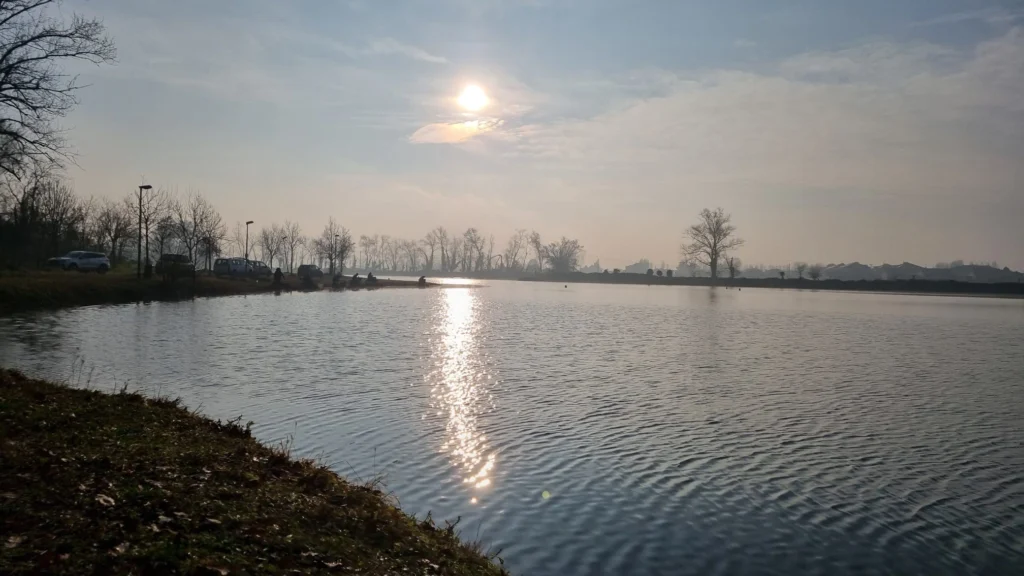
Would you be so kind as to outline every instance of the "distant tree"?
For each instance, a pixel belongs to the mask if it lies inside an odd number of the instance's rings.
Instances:
[[[673,277],[673,270],[669,269],[668,269],[665,271],[666,277],[671,278]]]
[[[614,274],[618,274],[620,273],[620,269],[618,268],[614,268],[612,273]]]
[[[663,275],[663,271],[659,269],[659,270],[656,271],[656,275],[659,277],[662,277]]]
[[[536,253],[538,265],[538,271],[542,271],[544,262],[544,250],[545,248],[542,242],[540,234],[534,230],[529,237],[529,243]]]
[[[279,225],[275,223],[268,227],[263,227],[258,234],[255,244],[262,252],[262,256],[269,267],[273,268],[274,259],[282,250],[286,242],[284,229]]]
[[[435,261],[435,257],[440,241],[438,235],[437,230],[430,230],[420,242],[424,249],[425,270],[429,272],[433,270]]]
[[[120,260],[123,247],[133,231],[131,212],[130,208],[125,202],[106,199],[101,204],[96,216],[96,228],[99,235],[109,252],[109,258],[113,266]]]
[[[796,262],[794,267],[798,275],[798,279],[803,279],[803,276],[808,267],[808,264],[804,262]]]
[[[170,203],[170,213],[174,223],[176,239],[181,245],[190,259],[194,262],[199,253],[200,243],[207,242],[207,238],[219,246],[226,234],[220,214],[216,210],[204,197],[197,193],[191,193],[183,199],[176,199]]]
[[[780,269],[779,274],[781,280],[785,280],[786,272]]]
[[[816,264],[809,267],[808,271],[808,275],[810,279],[817,281],[821,277],[822,273],[822,267],[820,264]]]
[[[551,243],[542,249],[543,256],[553,271],[557,273],[566,273],[576,271],[579,265],[581,254],[583,250],[583,246],[575,239],[569,239],[562,237],[560,241]]]
[[[650,268],[648,268],[646,272],[647,275],[650,276],[654,274],[654,270]]]
[[[155,223],[152,233],[152,240],[157,255],[174,253],[178,252],[175,246],[175,231],[174,220],[169,216],[165,216]]]
[[[330,218],[320,236],[313,241],[313,251],[318,258],[329,262],[329,274],[343,273],[344,263],[354,249],[354,243],[348,230],[338,224],[333,218]]]
[[[711,279],[717,278],[719,263],[725,254],[743,245],[744,240],[734,237],[735,228],[730,222],[732,217],[725,213],[722,208],[718,208],[713,211],[705,208],[699,215],[699,222],[686,230],[685,235],[687,240],[681,248],[685,258],[691,259],[710,268]]]
[[[440,226],[433,231],[440,251],[441,259],[441,271],[449,271],[450,269],[448,250],[448,231],[442,226]]]
[[[81,87],[77,75],[70,75],[61,67],[64,62],[81,61],[97,64],[111,63],[116,55],[114,44],[106,35],[102,21],[72,14],[69,21],[64,21],[59,0],[0,0],[0,171],[20,180],[36,167],[58,165],[71,155],[57,121],[71,111],[77,103],[76,94]]]
[[[734,279],[740,274],[741,266],[741,259],[734,257],[730,256],[726,258],[726,263],[730,279]]]
[[[530,239],[529,235],[525,229],[518,229],[509,239],[503,254],[503,260],[504,267],[516,271],[521,270],[525,267],[525,263],[521,263],[521,260],[525,261],[530,245]]]
[[[150,249],[150,242],[156,231],[156,224],[167,215],[171,199],[169,193],[163,189],[152,189],[143,193],[140,189],[141,197],[135,196],[141,203],[141,208],[143,235],[145,244],[144,251],[146,262],[149,263],[153,255]],[[158,259],[160,254],[155,254]]]
[[[284,237],[282,248],[283,252],[282,259],[287,258],[287,266],[289,273],[294,273],[295,269],[295,253],[301,246],[305,242],[305,238],[302,234],[300,225],[296,222],[286,220],[283,227],[282,232]]]
[[[608,269],[604,269],[603,274],[609,274],[609,270]]]

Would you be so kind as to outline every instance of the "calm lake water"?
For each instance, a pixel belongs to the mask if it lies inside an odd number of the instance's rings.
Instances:
[[[297,455],[321,457],[343,475],[364,480],[382,474],[406,512],[461,519],[462,535],[497,547],[515,574],[1024,574],[1024,301],[822,292],[488,282],[488,287],[250,296],[186,302],[87,308],[0,319],[0,364],[108,390],[124,383],[149,393],[177,396],[214,418],[245,417],[261,439],[274,443],[291,437]]]

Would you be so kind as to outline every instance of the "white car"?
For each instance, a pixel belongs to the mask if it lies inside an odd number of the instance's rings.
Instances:
[[[49,263],[64,270],[85,272],[90,271],[95,271],[102,274],[110,270],[110,262],[108,258],[105,254],[97,252],[81,251],[72,251],[62,257],[49,259]]]

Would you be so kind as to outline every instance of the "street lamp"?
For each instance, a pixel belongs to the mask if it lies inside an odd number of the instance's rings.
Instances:
[[[249,230],[249,226],[255,222],[250,220],[245,222],[246,228],[246,234],[244,254],[244,258],[246,262],[246,266],[248,266],[248,246]]]
[[[139,186],[138,203],[138,226],[137,249],[137,279],[141,279],[142,275],[142,200],[143,192],[152,189],[152,185],[144,184]]]

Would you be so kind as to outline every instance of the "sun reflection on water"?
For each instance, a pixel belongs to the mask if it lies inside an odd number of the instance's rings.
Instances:
[[[471,289],[450,288],[443,291],[443,314],[440,320],[439,337],[434,341],[433,352],[438,360],[438,368],[431,377],[431,404],[445,420],[445,436],[442,450],[449,454],[453,464],[459,469],[464,484],[474,489],[482,489],[490,486],[492,472],[495,465],[495,453],[488,449],[485,433],[480,429],[479,417],[491,408],[491,399],[487,384],[490,377],[481,361],[476,338],[477,320],[475,316],[476,297]],[[478,497],[474,496],[470,501],[475,504]]]

